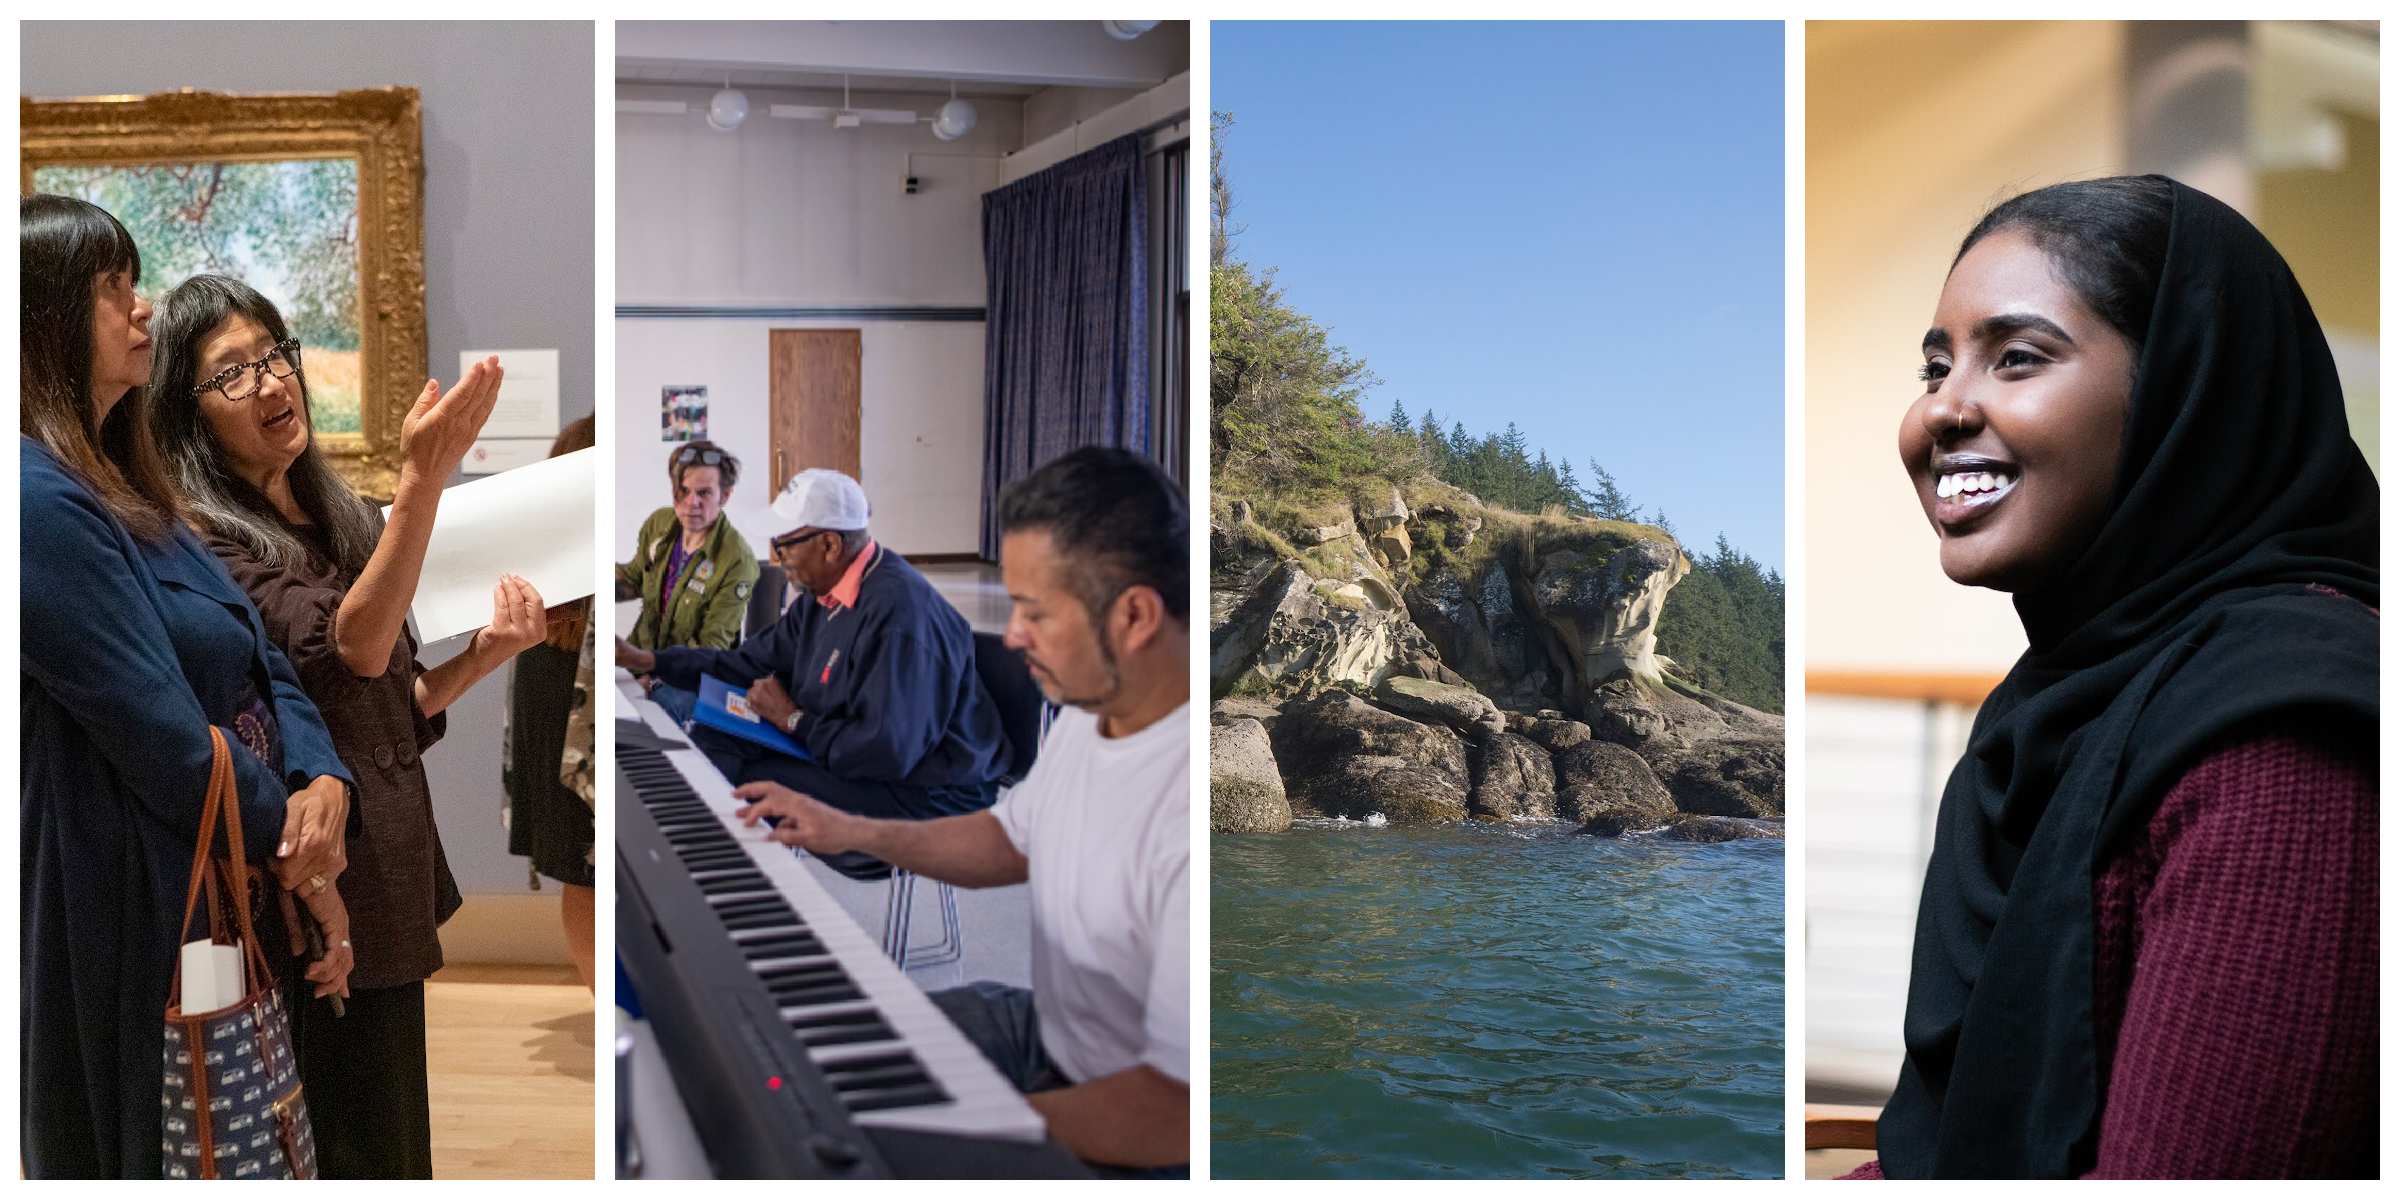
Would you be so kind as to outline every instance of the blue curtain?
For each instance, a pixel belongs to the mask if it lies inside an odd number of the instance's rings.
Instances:
[[[997,498],[1002,488],[1061,454],[1094,443],[1151,452],[1145,189],[1140,135],[1128,135],[986,195],[983,224],[988,296],[986,319],[986,423],[981,552],[988,561],[999,557]]]

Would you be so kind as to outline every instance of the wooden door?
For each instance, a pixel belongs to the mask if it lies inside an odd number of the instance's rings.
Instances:
[[[770,330],[770,452],[768,496],[777,494],[792,475],[805,468],[828,468],[841,471],[862,482],[860,460],[861,331],[857,329]]]

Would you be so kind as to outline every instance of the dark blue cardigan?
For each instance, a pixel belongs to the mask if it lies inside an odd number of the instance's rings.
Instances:
[[[186,530],[156,545],[140,543],[45,448],[21,438],[21,1129],[25,1170],[31,1177],[160,1177],[162,1017],[181,939],[177,930],[210,769],[209,725],[229,726],[247,695],[269,699],[279,728],[284,763],[263,763],[227,728],[237,778],[245,850],[253,862],[266,862],[281,836],[288,794],[319,775],[352,778],[336,756],[328,732],[246,597],[207,550]],[[280,959],[280,923],[268,915],[269,960]]]

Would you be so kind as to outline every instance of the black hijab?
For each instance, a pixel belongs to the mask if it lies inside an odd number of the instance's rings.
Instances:
[[[1905,1025],[1906,1060],[1877,1134],[1887,1176],[2059,1177],[2080,1174],[2094,1165],[2102,1080],[2094,1033],[2092,892],[2098,864],[2146,823],[2165,794],[2209,749],[2265,717],[2307,716],[2325,735],[2375,750],[2379,488],[2348,432],[2338,381],[2324,336],[2289,267],[2253,225],[2214,198],[2172,182],[2172,220],[2152,315],[2138,363],[2113,506],[2089,549],[2053,582],[2015,598],[2031,646],[1985,703],[1944,793],[1918,917]]]

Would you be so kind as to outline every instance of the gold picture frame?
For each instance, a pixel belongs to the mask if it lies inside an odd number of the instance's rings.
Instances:
[[[302,358],[320,414],[315,438],[338,472],[364,497],[389,500],[399,473],[401,424],[422,387],[427,359],[421,106],[416,88],[390,87],[323,94],[241,95],[191,90],[150,95],[21,100],[21,195],[37,191],[37,175],[108,208],[101,195],[117,196],[129,211],[117,213],[137,239],[189,234],[192,251],[160,255],[177,263],[170,279],[153,270],[153,246],[143,244],[146,294],[164,294],[199,261],[221,272],[229,260],[277,276],[276,253],[289,253],[290,278],[309,294],[298,306],[253,279],[284,310],[287,321],[329,331]],[[248,223],[228,231],[208,227],[216,200],[244,196]],[[344,272],[343,250],[355,250],[355,290]],[[192,188],[188,202],[174,203],[176,187]],[[305,235],[307,250],[286,245]]]

